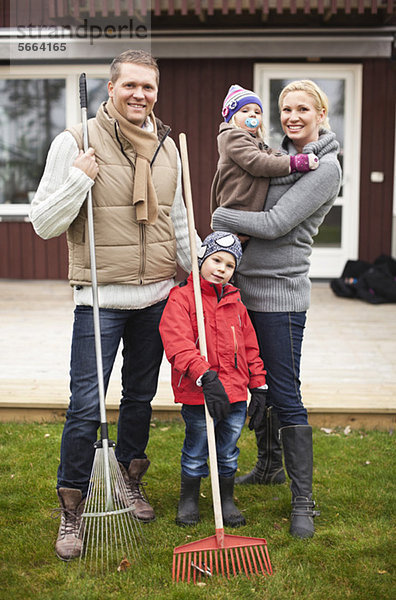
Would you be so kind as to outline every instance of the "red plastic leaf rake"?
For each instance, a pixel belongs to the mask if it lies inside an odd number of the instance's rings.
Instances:
[[[266,540],[262,538],[256,538],[226,534],[222,530],[217,531],[215,535],[174,548],[172,576],[175,582],[184,581],[196,583],[206,577],[210,577],[215,574],[228,577],[243,573],[249,578],[249,574],[258,575],[272,575],[272,570]]]
[[[205,404],[205,412],[208,442],[211,481],[216,533],[212,536],[174,548],[172,573],[174,582],[185,581],[195,583],[215,574],[227,577],[241,573],[247,575],[272,575],[272,569],[265,538],[256,538],[224,534],[217,464],[217,457],[215,439],[214,424]],[[182,132],[179,137],[183,173],[183,179],[187,213],[191,256],[195,303],[196,307],[200,354],[206,357],[207,351],[206,340],[197,256],[196,241],[186,137]]]

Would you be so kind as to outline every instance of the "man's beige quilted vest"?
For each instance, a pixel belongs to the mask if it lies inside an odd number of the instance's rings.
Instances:
[[[174,277],[176,273],[176,243],[174,229],[170,215],[177,184],[177,151],[173,140],[167,136],[168,130],[157,120],[159,148],[152,165],[152,178],[158,199],[158,218],[154,225],[139,224],[136,219],[136,210],[132,203],[134,176],[135,153],[132,145],[122,134],[116,121],[106,114],[101,105],[95,118],[88,120],[89,145],[94,148],[99,171],[92,188],[97,276],[98,284],[130,284],[139,285],[162,281]],[[91,283],[87,214],[85,201],[79,214],[66,232],[69,252],[69,283],[82,285]],[[68,130],[75,138],[79,147],[83,148],[81,124]]]

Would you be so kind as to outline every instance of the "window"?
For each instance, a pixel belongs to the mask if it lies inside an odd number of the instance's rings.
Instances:
[[[108,65],[66,65],[60,66],[46,65],[45,72],[41,67],[29,66],[0,67],[0,218],[15,219],[26,218],[29,212],[30,205],[42,175],[49,147],[54,137],[67,127],[81,121],[81,114],[79,100],[79,75],[83,72],[87,73],[88,83],[89,117],[94,116],[101,101],[107,98],[107,79],[102,76],[110,71]]]
[[[0,79],[0,119],[2,134],[0,144],[0,204],[4,205],[15,204],[29,204],[35,192],[43,170],[48,149],[52,140],[65,126],[65,79],[21,79]]]
[[[108,99],[108,95],[107,88],[108,79],[96,78],[91,78],[87,77],[87,87],[88,105],[87,110],[88,118],[95,117],[100,104],[104,101]]]

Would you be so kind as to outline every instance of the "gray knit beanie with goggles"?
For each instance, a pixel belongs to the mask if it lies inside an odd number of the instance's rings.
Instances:
[[[220,231],[215,231],[207,236],[203,241],[201,247],[198,251],[198,264],[200,269],[205,260],[211,255],[217,252],[227,252],[234,256],[237,268],[240,262],[242,255],[242,248],[238,237],[231,233]]]

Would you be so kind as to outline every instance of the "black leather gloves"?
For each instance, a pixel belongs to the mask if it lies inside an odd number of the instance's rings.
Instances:
[[[248,410],[248,416],[250,417],[249,426],[249,430],[258,429],[264,417],[266,406],[267,389],[255,388],[251,390],[250,389],[251,399]]]
[[[228,415],[230,408],[230,403],[222,383],[218,377],[217,372],[210,370],[203,374],[201,381],[205,400],[209,413],[213,419],[219,421],[223,419]]]

